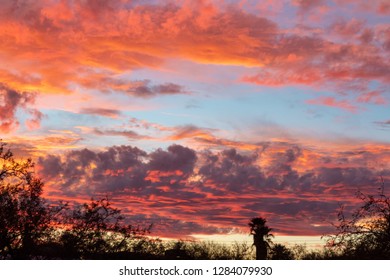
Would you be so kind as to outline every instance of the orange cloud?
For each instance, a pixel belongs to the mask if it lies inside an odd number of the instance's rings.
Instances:
[[[229,147],[233,147],[242,150],[257,150],[260,146],[249,142],[239,141],[235,141],[223,138],[219,138],[213,135],[209,129],[200,128],[192,125],[187,126],[182,126],[174,128],[174,133],[166,139],[171,140],[179,140],[188,139],[209,146]]]
[[[146,97],[161,94],[178,94],[189,93],[182,86],[170,82],[154,86],[145,81],[127,81],[119,76],[141,68],[161,69],[169,59],[181,59],[203,64],[234,65],[257,68],[258,74],[244,75],[241,81],[270,86],[304,85],[334,89],[339,92],[349,92],[359,97],[373,90],[367,88],[367,81],[375,80],[385,87],[389,82],[389,72],[385,53],[380,46],[388,44],[386,27],[379,30],[366,28],[363,21],[336,22],[331,27],[332,32],[344,36],[354,34],[365,43],[361,44],[353,40],[343,43],[321,32],[315,35],[282,29],[274,22],[261,15],[247,12],[239,5],[226,5],[209,1],[184,2],[164,4],[142,4],[118,0],[105,3],[90,1],[81,2],[44,0],[46,1],[26,1],[18,5],[7,3],[2,9],[0,23],[0,79],[11,87],[20,90],[30,90],[46,93],[72,93],[77,87],[105,92],[116,91]],[[292,3],[305,11],[326,5],[325,1],[298,1]],[[387,4],[378,0],[373,5],[382,12],[386,11]],[[364,3],[359,1],[359,7]]]
[[[259,50],[268,48],[278,30],[275,24],[264,18],[245,13],[235,8],[225,10],[213,4],[200,2],[180,5],[171,4],[163,5],[135,5],[121,1],[114,1],[98,7],[91,1],[74,3],[69,1],[49,1],[29,2],[18,5],[11,4],[3,9],[0,24],[0,52],[2,64],[0,70],[1,78],[11,85],[24,90],[37,90],[41,92],[62,93],[71,93],[73,83],[100,89],[96,82],[96,75],[100,75],[104,79],[112,79],[113,75],[144,67],[160,67],[165,59],[170,57],[183,58],[202,63],[255,66],[263,65],[267,58],[258,56]],[[169,84],[159,90],[165,92]]]

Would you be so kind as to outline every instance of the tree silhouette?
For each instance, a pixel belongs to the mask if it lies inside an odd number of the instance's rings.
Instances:
[[[264,260],[267,258],[268,252],[269,247],[270,249],[270,244],[272,244],[271,237],[273,237],[273,235],[269,233],[272,229],[265,225],[267,220],[261,217],[255,217],[257,218],[252,218],[249,224],[248,224],[250,228],[250,234],[254,236],[253,237],[254,243],[253,244],[256,248],[256,259],[259,260]]]
[[[0,141],[0,256],[4,257],[21,258],[27,258],[34,248],[50,236],[51,224],[55,214],[59,209],[47,205],[45,201],[41,198],[43,184],[40,179],[35,176],[33,172],[34,165],[31,159],[17,161],[11,151],[6,148],[6,144]]]
[[[78,259],[105,258],[109,255],[126,252],[129,249],[131,241],[135,238],[139,238],[149,231],[151,226],[147,228],[143,229],[129,225],[123,223],[124,217],[120,215],[120,210],[112,207],[107,197],[99,200],[91,199],[90,203],[85,203],[72,210],[66,218],[64,222],[67,229],[61,234],[60,241],[65,249],[65,257]]]
[[[355,211],[349,220],[346,216],[342,207],[338,215],[339,224],[335,226],[338,232],[334,235],[328,237],[328,246],[338,249],[344,258],[353,259],[390,259],[390,198],[384,194],[384,189],[385,183],[382,177],[378,194],[374,195],[367,195],[361,192],[357,192],[358,198],[362,200],[363,205]]]

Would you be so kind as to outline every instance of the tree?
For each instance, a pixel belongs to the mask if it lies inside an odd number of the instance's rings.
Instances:
[[[91,199],[90,203],[85,203],[70,211],[69,215],[65,218],[64,223],[65,229],[60,238],[60,243],[64,245],[66,258],[82,259],[101,258],[107,258],[115,254],[122,253],[130,249],[130,242],[135,238],[139,238],[149,231],[151,226],[147,228],[143,229],[129,225],[123,223],[124,217],[120,215],[120,210],[112,207],[107,197],[99,200]]]
[[[250,228],[250,234],[254,236],[253,237],[254,243],[253,244],[256,248],[256,259],[259,260],[264,260],[267,258],[268,252],[269,247],[270,249],[270,244],[272,244],[271,237],[273,237],[273,235],[269,233],[272,229],[265,225],[266,223],[266,219],[259,217],[255,217],[257,218],[252,218],[249,224],[248,224]]]
[[[42,242],[50,236],[50,224],[55,214],[58,209],[47,205],[45,201],[41,198],[43,184],[40,179],[35,176],[33,170],[34,165],[31,159],[23,160],[15,160],[13,153],[8,149],[6,149],[6,144],[0,141],[0,256],[4,257],[19,258],[27,258],[38,244]]]
[[[390,259],[390,198],[384,194],[384,189],[385,183],[382,177],[380,187],[377,195],[367,195],[359,191],[357,194],[358,198],[363,202],[362,206],[353,212],[351,218],[347,218],[342,207],[338,214],[339,225],[336,225],[337,233],[328,237],[328,246],[336,249],[340,252],[342,257],[350,259]]]

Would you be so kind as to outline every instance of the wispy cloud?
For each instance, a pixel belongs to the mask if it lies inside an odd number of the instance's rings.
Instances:
[[[113,118],[118,118],[121,114],[121,110],[102,108],[96,108],[92,107],[90,108],[81,108],[80,113],[83,114],[88,114],[101,116]]]
[[[358,109],[358,107],[353,105],[352,103],[346,100],[338,100],[333,97],[320,97],[320,98],[308,100],[305,102],[308,104],[319,105],[323,105],[325,106],[338,108],[347,110],[351,112],[356,112]]]
[[[104,136],[120,136],[125,137],[131,140],[150,139],[152,138],[149,136],[141,135],[134,131],[130,130],[113,130],[115,129],[101,130],[96,128],[92,131],[97,135]]]

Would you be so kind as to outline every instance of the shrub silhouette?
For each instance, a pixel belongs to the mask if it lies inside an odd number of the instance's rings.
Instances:
[[[205,260],[235,260],[252,259],[250,246],[246,243],[240,243],[236,242],[232,245],[225,244],[221,244],[209,241],[174,241],[176,242],[171,242],[166,245],[166,249],[164,259],[182,259]]]
[[[293,260],[295,256],[291,249],[288,248],[284,245],[280,244],[276,244],[271,248],[270,253],[270,259],[273,260]]]

